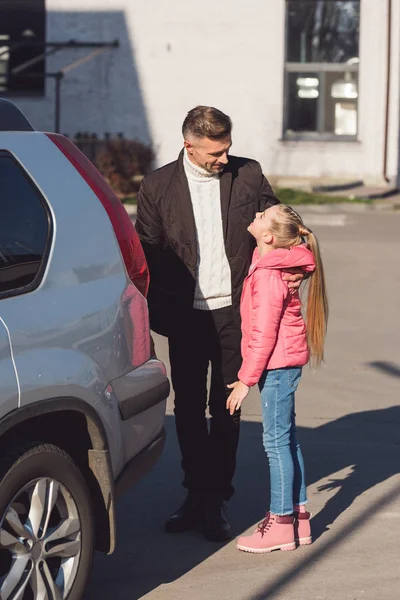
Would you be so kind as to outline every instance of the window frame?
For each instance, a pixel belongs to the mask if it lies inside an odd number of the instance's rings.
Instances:
[[[47,235],[44,249],[38,270],[34,278],[31,283],[25,286],[4,291],[0,291],[0,300],[7,298],[24,295],[37,289],[43,281],[44,274],[47,268],[53,240],[54,227],[52,215],[50,208],[41,191],[17,157],[9,151],[0,147],[0,159],[5,158],[11,159],[17,167],[21,174],[26,180],[28,184],[33,190],[37,196],[44,210],[47,221]]]
[[[324,131],[325,113],[325,100],[326,96],[325,75],[330,72],[346,72],[357,73],[359,83],[359,66],[360,62],[352,64],[345,63],[329,62],[291,62],[287,60],[288,48],[287,42],[289,34],[289,2],[292,0],[285,0],[285,38],[284,61],[284,74],[282,136],[282,141],[310,141],[359,142],[359,93],[356,100],[357,116],[357,133],[354,135],[339,135],[332,132]],[[319,89],[320,92],[317,103],[317,131],[310,131],[288,132],[289,114],[289,73],[312,73],[318,76],[320,82]],[[360,6],[360,23],[361,21],[361,0],[359,0]],[[335,1],[344,1],[342,0],[332,0]],[[319,0],[312,0],[316,2]]]
[[[31,48],[31,56],[26,56],[23,63],[45,53],[45,47],[47,27],[46,15],[47,16],[46,0],[37,0],[33,7],[31,4],[30,10],[26,10],[24,15],[24,0],[4,0],[0,0],[0,15],[11,23],[8,27],[4,26],[0,29],[0,33],[8,35],[8,40],[0,40],[0,46],[8,46],[9,57],[8,61],[7,84],[10,86],[10,81],[15,84],[14,77],[27,82],[27,86],[17,88],[12,85],[5,90],[1,91],[1,96],[7,98],[44,98],[46,94],[46,58],[44,55],[41,61],[29,67],[21,74],[13,74],[11,69],[20,65],[13,63],[12,52],[16,50],[17,52],[24,49],[20,44],[24,39],[16,38],[13,34],[15,31],[15,21],[23,23],[25,17],[28,30],[32,12],[40,13],[40,18],[43,19],[43,32],[41,27],[40,32],[44,34],[34,41],[39,43],[35,45],[30,44],[31,39],[25,38],[27,43],[25,49]],[[40,85],[36,88],[28,85],[29,81],[38,80]],[[12,4],[12,10],[8,7]]]

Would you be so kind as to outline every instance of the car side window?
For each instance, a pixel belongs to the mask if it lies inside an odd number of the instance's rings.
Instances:
[[[36,287],[40,281],[46,257],[51,225],[50,217],[44,200],[35,185],[21,166],[11,156],[4,152],[0,152],[0,297],[24,293],[30,291]]]

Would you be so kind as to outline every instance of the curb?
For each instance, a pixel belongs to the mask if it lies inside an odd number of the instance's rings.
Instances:
[[[396,201],[392,201],[383,199],[380,201],[364,202],[343,202],[327,204],[310,204],[294,205],[293,208],[299,212],[305,212],[319,214],[336,214],[339,212],[345,213],[378,212],[393,212],[400,211],[400,200]],[[137,213],[137,205],[124,205],[127,212],[131,218],[135,218]]]
[[[377,212],[395,212],[400,210],[400,201],[395,202],[387,201],[378,201],[374,202],[358,202],[360,203],[352,202],[344,202],[328,204],[312,204],[294,205],[293,209],[299,212],[310,212],[320,214],[325,214],[342,212],[346,213]]]

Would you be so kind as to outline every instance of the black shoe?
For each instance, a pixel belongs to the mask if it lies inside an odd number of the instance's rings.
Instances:
[[[205,505],[203,527],[204,537],[209,541],[221,542],[230,540],[232,537],[231,528],[226,515],[226,504],[219,496],[210,496],[207,500]]]
[[[202,503],[194,495],[189,494],[181,507],[168,518],[165,524],[165,531],[168,533],[181,533],[193,529],[202,521],[203,511]]]

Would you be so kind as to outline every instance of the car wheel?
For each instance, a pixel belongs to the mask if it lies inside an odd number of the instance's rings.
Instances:
[[[81,600],[91,568],[94,544],[93,521],[90,497],[85,481],[80,471],[69,455],[55,445],[32,443],[0,459],[0,600]]]

